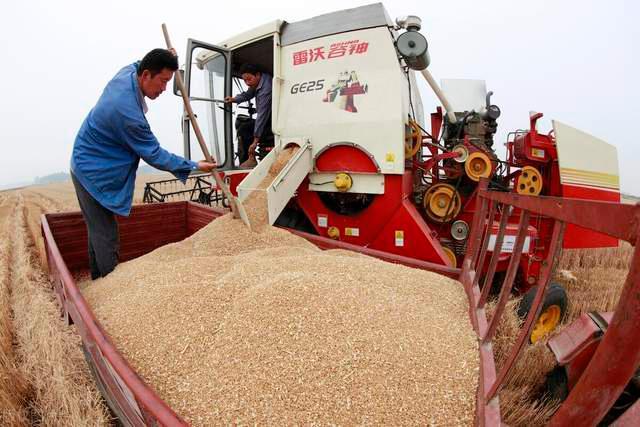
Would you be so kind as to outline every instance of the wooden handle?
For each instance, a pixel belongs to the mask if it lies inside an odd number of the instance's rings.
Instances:
[[[202,151],[207,161],[213,163],[215,162],[208,149],[195,116],[193,112],[187,92],[180,72],[176,72],[174,75],[179,90],[183,99],[184,105]],[[223,192],[229,201],[231,209],[236,219],[240,217],[235,197],[232,194],[229,189],[220,176],[217,170],[214,168],[211,173],[217,185]],[[169,49],[173,49],[166,24],[162,23],[162,28],[167,47]]]

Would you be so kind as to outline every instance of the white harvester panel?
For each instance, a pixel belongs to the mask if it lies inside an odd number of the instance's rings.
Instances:
[[[486,94],[487,96],[486,83],[484,80],[461,79],[443,79],[441,82],[442,90],[447,97],[455,112],[460,112],[471,111],[482,112],[486,106]]]
[[[619,176],[617,152],[616,147],[577,129],[557,121],[553,121],[553,125],[558,153],[561,184],[580,187],[587,187],[600,190],[619,192]]]
[[[267,199],[269,219],[269,224],[273,225],[302,182],[307,176],[312,168],[311,146],[306,138],[280,139],[281,143],[276,145],[270,152],[243,180],[237,187],[238,199],[243,203],[253,191],[266,191]],[[273,180],[270,185],[263,189],[258,188],[263,180],[269,175],[270,169],[280,154],[283,148],[288,146],[294,144],[300,147],[292,157]]]
[[[406,76],[401,71],[391,35],[385,26],[327,36],[293,44],[282,48],[280,60],[282,79],[276,129],[283,139],[297,135],[307,135],[311,144],[314,158],[326,145],[344,143],[356,144],[372,156],[382,174],[404,174],[404,147],[405,125],[408,115],[408,92]]]

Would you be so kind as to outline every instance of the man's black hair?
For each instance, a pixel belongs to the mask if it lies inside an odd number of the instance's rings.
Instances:
[[[253,64],[244,64],[240,67],[239,71],[240,75],[247,73],[250,74],[255,75],[258,73],[262,73],[262,70],[257,65]]]
[[[165,67],[175,72],[179,66],[177,57],[172,54],[169,50],[157,48],[152,50],[146,54],[138,66],[137,75],[141,76],[144,70],[149,70],[152,77],[161,72]]]

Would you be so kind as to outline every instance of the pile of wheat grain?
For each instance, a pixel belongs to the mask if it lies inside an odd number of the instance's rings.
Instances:
[[[173,409],[193,425],[232,424],[308,424],[469,425],[473,422],[478,374],[477,342],[469,321],[466,296],[459,283],[436,274],[392,264],[345,251],[321,251],[310,243],[281,229],[266,226],[264,213],[252,217],[262,218],[263,224],[252,223],[253,232],[228,215],[216,220],[191,237],[119,266],[112,274],[91,284],[83,291],[98,318],[130,363]]]

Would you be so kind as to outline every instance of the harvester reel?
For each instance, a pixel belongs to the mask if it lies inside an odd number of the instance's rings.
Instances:
[[[491,160],[489,158],[485,153],[479,152],[473,152],[467,159],[465,163],[465,171],[468,177],[472,180],[477,182],[482,178],[487,178],[491,176],[492,168]]]
[[[431,186],[425,193],[423,203],[427,215],[434,221],[442,223],[446,222],[456,217],[459,213],[461,209],[461,198],[457,190],[451,185],[442,183]]]
[[[422,131],[416,121],[410,120],[409,125],[411,132],[405,139],[405,158],[409,159],[413,157],[417,154],[420,149],[422,145]]]
[[[515,183],[516,193],[524,195],[538,195],[541,193],[543,185],[543,179],[541,174],[535,167],[529,166],[524,166],[522,169],[520,174],[517,178]]]

